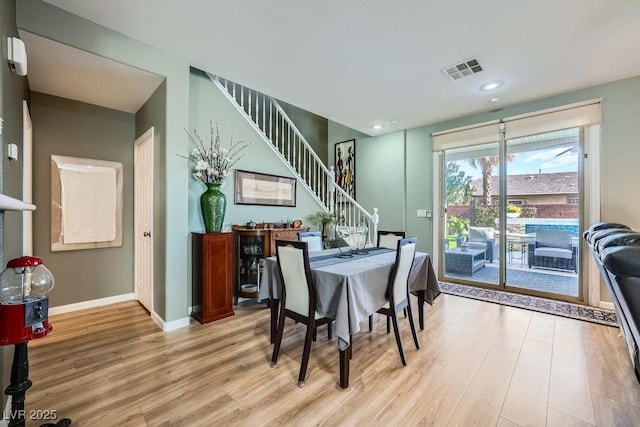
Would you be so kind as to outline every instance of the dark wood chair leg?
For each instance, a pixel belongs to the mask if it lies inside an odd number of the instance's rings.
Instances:
[[[272,345],[275,341],[275,337],[277,332],[277,328],[278,310],[279,300],[271,299],[270,301],[271,319],[270,338]]]
[[[420,349],[419,343],[413,318],[412,310],[410,304],[407,307],[410,326],[415,344],[417,349]]]
[[[387,317],[387,334],[391,333],[390,332],[390,320],[388,315]]]
[[[373,315],[370,315],[369,318],[369,331],[372,332],[373,326]]]
[[[403,348],[401,335],[399,330],[398,323],[397,314],[394,310],[392,316],[390,316],[393,324],[394,331],[399,352],[402,363],[402,364],[406,366],[406,359]]]
[[[421,330],[424,330],[424,305],[425,301],[424,292],[427,292],[425,291],[419,291],[418,294],[418,302],[419,326]]]
[[[332,338],[332,334],[333,330],[332,323],[333,323],[332,321],[327,324],[327,328],[328,340],[330,341]]]
[[[307,326],[307,329],[304,346],[299,376],[298,381],[298,387],[303,387],[311,348],[312,338],[315,334],[316,329],[312,318]]]
[[[275,339],[274,348],[272,356],[271,367],[275,368],[277,366],[277,362],[279,354],[283,333],[285,316],[284,309],[280,313],[277,331]]]

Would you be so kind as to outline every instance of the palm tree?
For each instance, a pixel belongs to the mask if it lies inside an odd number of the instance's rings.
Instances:
[[[494,167],[499,163],[499,156],[488,156],[490,157],[468,159],[468,163],[473,167],[481,170],[482,174],[483,188],[483,204],[487,206],[491,205],[492,187],[491,182],[491,178]],[[514,154],[510,153],[506,155],[506,159],[509,163],[515,159]]]

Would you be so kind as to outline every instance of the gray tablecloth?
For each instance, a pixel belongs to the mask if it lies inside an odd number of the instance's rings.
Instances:
[[[331,262],[327,255],[337,254],[339,250],[330,250],[310,254],[310,261],[312,272],[316,287],[318,306],[317,310],[321,315],[335,319],[335,330],[340,348],[344,350],[350,343],[350,336],[360,331],[360,322],[374,313],[386,303],[385,293],[390,272],[396,256],[395,251],[383,250],[368,256],[357,256],[347,259],[341,259]],[[424,292],[425,301],[431,304],[440,292],[435,274],[428,254],[417,251],[409,281],[410,289],[413,293]],[[259,294],[260,299],[274,298],[278,300],[280,284],[275,256],[265,259]]]

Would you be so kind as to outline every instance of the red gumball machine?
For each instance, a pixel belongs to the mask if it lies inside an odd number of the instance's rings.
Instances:
[[[43,264],[41,258],[25,256],[8,261],[6,268],[0,277],[0,324],[7,325],[0,332],[0,344],[3,345],[24,343],[33,339],[46,336],[52,328],[48,321],[48,299],[45,295],[54,287],[54,279],[52,274]]]
[[[48,311],[49,299],[45,296],[54,286],[54,278],[51,272],[44,266],[41,258],[25,256],[8,261],[6,268],[0,276],[0,328],[0,345],[8,345],[13,344],[15,348],[11,374],[11,381],[4,394],[12,396],[12,401],[9,426],[25,426],[25,412],[24,408],[25,392],[31,387],[32,383],[28,378],[28,360],[27,345],[30,340],[46,336],[53,329],[48,320]]]

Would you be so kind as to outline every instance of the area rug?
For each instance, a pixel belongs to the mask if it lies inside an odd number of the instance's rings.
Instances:
[[[552,300],[538,297],[515,294],[496,290],[486,289],[443,282],[439,283],[441,292],[448,294],[516,307],[570,318],[614,327],[618,327],[616,316],[614,311],[565,302]]]

